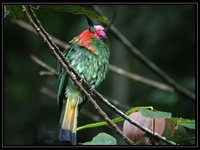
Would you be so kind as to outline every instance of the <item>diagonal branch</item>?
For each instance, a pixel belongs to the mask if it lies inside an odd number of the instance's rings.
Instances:
[[[116,15],[116,6],[114,6],[113,14],[109,24],[108,25],[105,29],[105,33],[106,32],[110,29],[111,26],[114,22]]]
[[[158,89],[164,91],[173,93],[174,91],[175,90],[171,87],[162,83],[160,83],[156,81],[146,78],[143,77],[139,75],[132,73],[126,71],[122,69],[112,65],[111,66],[110,64],[109,69],[112,71],[120,75],[136,81],[144,84]]]
[[[45,30],[44,30],[39,21],[34,13],[34,12],[30,7],[26,7],[23,5],[22,4],[23,11],[25,11],[27,17],[30,22],[34,28],[38,33],[42,39],[46,42],[49,48],[52,52],[54,56],[55,56],[57,60],[71,79],[80,90],[87,98],[90,103],[91,101],[91,103],[101,116],[105,120],[106,120],[111,127],[129,144],[132,145],[134,144],[117,126],[116,124],[112,122],[112,121],[103,110],[99,107],[95,101],[91,96],[83,87],[81,84],[76,78],[69,70],[69,65],[68,67],[67,62],[57,46],[51,41],[51,39]]]
[[[182,95],[183,95],[194,102],[195,102],[195,95],[180,85],[175,81],[168,75],[164,72],[155,64],[150,60],[135,47],[120,31],[113,25],[112,24],[110,29],[114,36],[128,49],[131,53],[132,54],[137,58],[144,64],[149,68],[162,79],[170,85],[179,93]],[[97,13],[101,15],[101,11],[98,6],[93,6],[93,8]]]
[[[13,23],[14,23],[23,28],[27,30],[36,34],[37,34],[37,33],[32,26],[25,22],[21,20],[13,19]],[[52,36],[53,35],[50,35],[55,43],[61,47],[65,49],[68,49],[69,48],[69,44],[66,43],[57,38]]]
[[[31,55],[31,59],[36,63],[46,69],[47,71],[42,71],[38,74],[43,75],[44,75],[45,72],[47,73],[45,75],[52,75],[57,76],[58,74],[58,72],[53,68],[42,61],[34,55]]]
[[[59,49],[52,40],[46,32],[41,25],[39,21],[36,17],[33,11],[28,7],[28,11],[24,4],[22,7],[25,12],[27,16],[27,17],[34,28],[38,33],[39,35],[46,43],[51,51],[63,68],[68,75],[70,77],[80,90],[80,91],[84,93],[84,94],[92,104],[94,107],[99,113],[118,134],[129,144],[134,144],[130,139],[125,136],[121,130],[115,125],[101,109],[90,95],[77,80],[76,78],[77,77],[80,79],[81,78],[79,74],[72,68],[59,50]],[[150,130],[148,129],[136,122],[131,119],[125,114],[119,110],[107,100],[100,94],[95,90],[94,89],[93,93],[100,98],[100,99],[117,113],[121,116],[127,120],[132,124],[136,126],[146,133],[159,139],[171,145],[176,145],[176,143],[172,141],[170,141],[160,135],[156,133],[155,134]],[[88,83],[84,80],[83,82],[88,86],[90,87]],[[77,76],[75,77],[71,72],[69,71],[71,71]],[[28,14],[31,13],[32,15]],[[33,18],[34,16],[34,20]]]

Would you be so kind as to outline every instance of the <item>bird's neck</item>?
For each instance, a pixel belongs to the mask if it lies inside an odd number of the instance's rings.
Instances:
[[[92,39],[97,38],[98,38],[97,34],[93,33],[88,30],[83,31],[78,37],[75,37],[73,41],[79,45],[80,46],[84,47],[90,51],[90,52],[95,53],[95,50],[92,44]]]

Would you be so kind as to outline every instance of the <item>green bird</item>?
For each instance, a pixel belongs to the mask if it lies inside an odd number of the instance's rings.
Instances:
[[[71,45],[69,49],[64,52],[64,55],[66,59],[70,64],[81,76],[83,78],[90,84],[92,88],[96,88],[105,78],[107,71],[108,73],[109,62],[110,50],[109,41],[104,31],[104,29],[101,25],[97,25],[92,28],[85,30],[78,36],[74,38],[70,41]],[[67,141],[72,143],[70,144],[77,145],[77,137],[76,137],[78,110],[81,104],[86,101],[85,96],[81,93],[77,87],[73,82],[67,75],[61,66],[59,72],[57,100],[58,99],[59,110],[61,111],[61,115],[59,125],[59,133],[58,137],[60,141]],[[93,29],[93,31],[90,30]]]

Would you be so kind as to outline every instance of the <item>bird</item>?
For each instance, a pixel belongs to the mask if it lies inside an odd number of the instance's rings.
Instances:
[[[110,45],[110,43],[105,31],[104,27],[100,25],[95,25],[83,31],[80,35],[73,38],[70,42],[70,48],[64,51],[63,54],[65,58],[74,69],[81,76],[81,80],[84,79],[90,84],[92,90],[99,86],[102,81],[104,80],[109,69]],[[58,139],[63,142],[69,142],[73,145],[77,145],[77,123],[78,112],[83,103],[87,101],[86,97],[84,95],[67,75],[62,67],[59,67],[58,87],[57,96],[57,101],[59,108],[60,113],[60,117],[58,135]]]

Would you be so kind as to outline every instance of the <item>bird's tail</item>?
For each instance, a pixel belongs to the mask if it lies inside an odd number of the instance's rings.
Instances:
[[[65,104],[62,109],[60,121],[59,138],[59,140],[64,141],[68,141],[72,143],[74,145],[78,144],[77,143],[76,135],[77,125],[78,107],[79,100],[74,97],[69,95]]]

